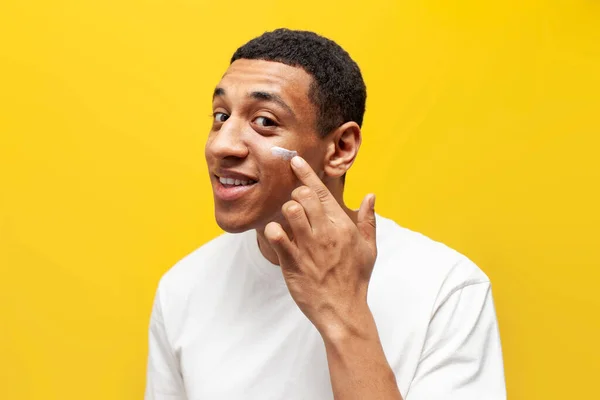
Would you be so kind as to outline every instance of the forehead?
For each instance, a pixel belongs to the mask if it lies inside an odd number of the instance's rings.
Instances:
[[[253,91],[267,91],[278,95],[294,108],[302,108],[306,106],[309,101],[308,95],[312,78],[308,73],[301,68],[297,67],[293,67],[282,63],[270,61],[240,59],[231,64],[219,83],[218,87],[225,89],[228,94],[232,94],[236,96],[244,96]]]

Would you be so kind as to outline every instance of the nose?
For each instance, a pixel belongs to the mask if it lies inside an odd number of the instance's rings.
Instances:
[[[215,157],[222,160],[229,159],[244,159],[248,154],[248,148],[243,139],[243,125],[241,120],[230,116],[229,119],[222,124],[218,131],[211,132],[211,137],[207,144],[207,152],[211,154]]]

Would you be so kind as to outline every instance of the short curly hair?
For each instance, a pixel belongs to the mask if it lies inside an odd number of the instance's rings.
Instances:
[[[251,40],[239,48],[232,56],[231,63],[239,59],[249,59],[279,62],[290,66],[302,68],[314,78],[309,91],[309,98],[317,108],[316,129],[323,138],[345,122],[354,121],[361,127],[365,111],[366,97],[366,87],[360,69],[345,50],[333,41],[309,31],[278,29],[264,34]]]

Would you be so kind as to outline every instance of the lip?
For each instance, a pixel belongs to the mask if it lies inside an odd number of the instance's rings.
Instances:
[[[258,179],[249,175],[237,171],[231,170],[216,170],[214,173],[218,181],[218,177],[228,178],[242,180],[247,180],[258,181]]]
[[[258,183],[242,186],[233,186],[227,187],[223,185],[220,181],[218,176],[214,175],[212,181],[213,179],[213,189],[215,197],[219,200],[224,201],[233,201],[241,198],[253,190]],[[247,180],[251,179],[244,175],[236,174],[232,174],[228,175],[221,175],[221,177],[224,177],[236,179],[243,179]]]

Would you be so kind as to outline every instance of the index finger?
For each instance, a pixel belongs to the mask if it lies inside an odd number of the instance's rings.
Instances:
[[[310,166],[304,159],[299,156],[294,156],[291,161],[292,169],[297,177],[302,183],[310,188],[315,192],[327,211],[331,211],[339,209],[340,207],[336,200],[328,189]]]

